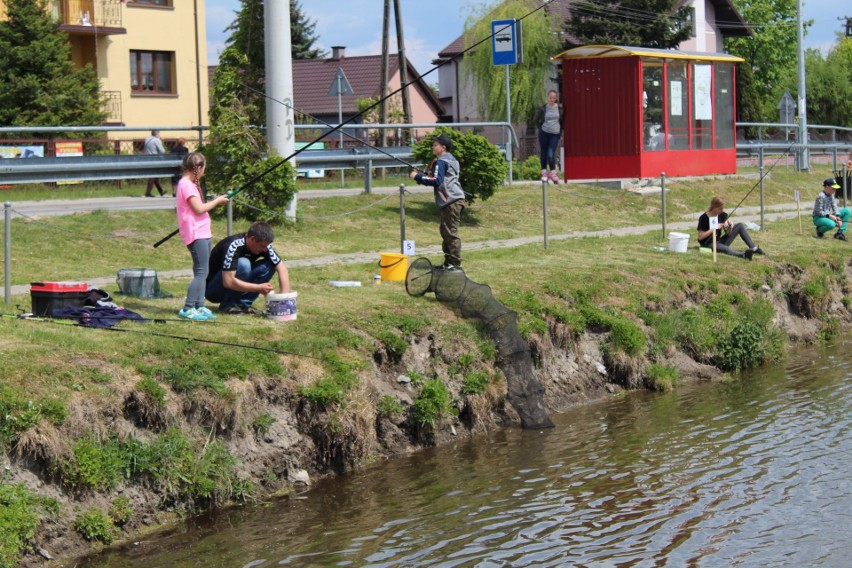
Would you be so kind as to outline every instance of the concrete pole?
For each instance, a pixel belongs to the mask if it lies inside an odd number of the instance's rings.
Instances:
[[[278,0],[264,0],[264,13],[266,93],[267,138],[269,144],[281,157],[291,155],[295,151],[294,106],[290,27],[290,2],[282,2]],[[292,221],[296,218],[296,198],[295,194],[285,211],[286,217]],[[275,103],[282,100],[284,104]]]
[[[7,201],[4,204],[4,260],[5,280],[4,287],[5,304],[9,305],[11,297],[11,211],[12,203]]]
[[[807,134],[806,77],[804,47],[803,7],[801,0],[797,0],[797,20],[798,52],[798,99],[799,121],[799,132],[798,141],[801,146],[799,156],[798,170],[809,170],[809,152],[807,146],[808,141]]]

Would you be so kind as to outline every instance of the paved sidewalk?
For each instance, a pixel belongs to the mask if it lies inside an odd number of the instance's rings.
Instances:
[[[147,198],[143,196],[134,196],[99,198],[67,199],[32,201],[19,201],[11,202],[12,211],[29,217],[39,217],[58,216],[97,210],[118,211],[173,210],[175,206],[174,198],[167,194],[166,196]],[[342,189],[310,190],[302,190],[298,192],[298,199],[309,199],[354,196],[364,193],[363,188],[344,188]],[[371,194],[379,195],[398,194],[399,187],[373,187]],[[410,187],[406,185],[406,192],[412,194],[432,193],[432,187],[414,185]]]

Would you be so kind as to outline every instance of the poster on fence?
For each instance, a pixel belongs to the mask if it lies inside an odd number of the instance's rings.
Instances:
[[[0,146],[0,158],[21,158],[44,157],[44,147],[40,145],[21,145],[19,146]]]
[[[300,177],[305,177],[311,179],[323,178],[325,175],[324,169],[308,169],[302,170],[301,168],[297,175]],[[316,142],[312,144],[310,149],[323,149],[326,145],[322,142]],[[302,142],[295,142],[295,149],[299,150],[308,145],[308,143]],[[296,160],[298,162],[298,156]]]
[[[83,157],[83,146],[82,141],[65,141],[63,142],[56,142],[55,149],[55,154],[57,158],[66,157]],[[78,184],[82,181],[64,181],[56,183],[59,185]]]

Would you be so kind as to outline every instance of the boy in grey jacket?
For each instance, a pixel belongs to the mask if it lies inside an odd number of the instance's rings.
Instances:
[[[452,148],[452,140],[445,134],[441,134],[433,138],[432,151],[436,158],[431,163],[426,174],[422,174],[415,171],[410,172],[410,178],[422,185],[432,186],[434,190],[435,202],[441,213],[441,219],[439,229],[443,240],[442,247],[445,257],[444,264],[440,267],[446,270],[453,270],[461,267],[461,242],[458,232],[461,214],[465,207],[465,194],[459,182],[460,169],[458,160],[451,154]]]

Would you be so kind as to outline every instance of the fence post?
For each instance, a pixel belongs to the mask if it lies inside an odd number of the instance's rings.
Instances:
[[[764,221],[764,153],[762,145],[759,149],[759,173],[760,195],[760,227],[763,231],[765,226]]]
[[[372,161],[371,159],[367,161],[365,172],[365,194],[372,194]]]
[[[233,217],[233,203],[229,200],[226,205],[226,236],[230,237],[232,233]]]
[[[548,248],[548,213],[547,190],[548,183],[547,179],[543,179],[542,182],[543,215],[543,225],[544,237],[543,242],[545,250]]]
[[[404,198],[405,190],[405,185],[401,183],[399,186],[400,210],[400,253],[405,255],[405,248],[404,244],[405,238],[405,196]]]
[[[298,193],[294,192],[292,197],[290,201],[287,205],[285,209],[285,215],[286,219],[292,222],[296,222],[297,210],[297,199]]]
[[[662,214],[662,236],[665,241],[666,235],[666,200],[665,177],[665,173],[661,171],[661,192]]]
[[[8,201],[4,203],[4,228],[5,226],[4,251],[5,281],[5,303],[9,304],[11,300],[11,210],[12,204]]]

